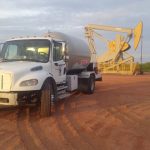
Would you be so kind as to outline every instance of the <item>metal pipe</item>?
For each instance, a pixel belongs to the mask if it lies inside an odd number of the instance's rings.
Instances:
[[[118,32],[122,32],[126,33],[131,34],[133,33],[133,29],[128,28],[114,27],[110,26],[98,25],[94,24],[90,24],[85,27],[86,28],[90,28],[88,29],[92,28],[90,29],[101,30],[109,31]]]

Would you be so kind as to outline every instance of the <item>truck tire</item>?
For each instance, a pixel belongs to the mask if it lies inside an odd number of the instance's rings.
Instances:
[[[87,81],[87,94],[93,94],[95,90],[95,78],[92,74]]]
[[[41,102],[40,111],[41,117],[46,117],[50,116],[51,112],[51,88],[52,90],[51,86],[51,82],[48,80],[47,79],[43,86],[41,93]]]

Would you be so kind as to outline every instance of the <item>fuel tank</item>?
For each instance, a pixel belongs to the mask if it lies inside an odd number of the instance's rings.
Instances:
[[[67,71],[79,70],[83,70],[84,69],[89,65],[91,57],[90,55],[90,51],[87,44],[82,40],[78,38],[58,32],[53,32],[49,34],[51,35],[50,36],[54,39],[58,39],[66,42],[66,55],[70,56],[69,57],[69,60],[67,62]]]

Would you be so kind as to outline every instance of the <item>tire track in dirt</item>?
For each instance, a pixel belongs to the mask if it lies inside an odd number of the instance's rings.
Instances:
[[[18,129],[20,136],[22,142],[25,148],[29,150],[33,150],[36,149],[36,150],[40,149],[44,149],[44,148],[41,142],[37,136],[35,134],[31,126],[30,127],[29,114],[30,116],[29,112],[29,108],[19,108],[18,112],[17,116],[18,114],[17,123]]]
[[[0,148],[1,150],[6,149],[6,144],[8,149],[8,146],[12,144],[13,145],[15,141],[16,135],[12,135],[6,134],[3,138],[5,139],[1,139]],[[7,136],[9,137],[6,137]]]
[[[65,103],[70,103],[70,99],[65,99],[64,102],[60,102],[62,103],[58,105],[60,106],[57,106],[56,115],[56,120],[58,127],[62,133],[65,139],[69,145],[69,146],[73,148],[70,149],[76,149],[81,150],[85,149],[92,150],[93,148],[89,143],[89,142],[83,139],[81,135],[78,131],[72,124],[72,123],[68,118],[66,114],[66,113],[62,113],[61,107],[60,105],[63,105],[64,109],[68,109],[69,109],[67,105],[67,108],[65,107]],[[65,112],[65,110],[63,111]]]
[[[102,144],[98,141],[100,141],[98,137],[93,134],[95,132],[91,133],[93,132],[87,132],[89,131],[85,125],[84,128],[81,124],[80,125],[78,121],[77,123],[77,121],[73,116],[72,111],[71,102],[75,101],[75,98],[73,98],[69,103],[65,102],[65,113],[66,117],[70,123],[71,125],[76,131],[79,135],[80,137],[84,142],[89,144],[89,149],[93,150],[94,148],[94,150],[98,149],[99,150],[102,146]],[[89,110],[87,111],[91,111],[91,109],[90,108],[94,106],[92,105],[91,106],[91,107],[85,105],[86,109],[88,108]],[[78,113],[78,109],[77,107],[76,112],[73,109],[73,113],[75,113],[73,114]],[[82,106],[83,110],[82,108],[82,112],[87,113],[84,110],[84,106]],[[96,107],[95,108],[96,104],[94,104],[94,105],[95,109]],[[80,110],[81,112],[81,109]]]
[[[20,140],[16,135],[16,137],[10,140],[6,143],[5,143],[7,146],[7,150],[26,150],[24,146],[23,148],[21,141]]]
[[[13,146],[16,141],[14,140],[16,140],[18,135],[13,129],[14,128],[10,128],[13,127],[15,124],[16,123],[12,121],[15,120],[16,120],[16,114],[17,110],[16,112],[17,109],[14,107],[10,107],[8,108],[1,108],[0,111],[0,124],[1,122],[0,129],[0,149],[6,149],[6,145],[7,145],[7,149],[11,144]]]
[[[111,137],[112,132],[114,125],[115,127],[117,123],[118,125],[118,120],[107,111],[105,110],[101,111],[103,112],[98,112],[96,117],[97,119],[94,118],[94,122],[90,123],[90,127],[95,134],[100,138],[107,138]]]
[[[116,118],[120,120],[122,123],[130,125],[128,124],[133,125],[134,125],[135,122],[139,121],[140,118],[137,116],[129,112],[127,113],[123,111],[121,111],[121,109],[117,107],[115,107],[107,109],[108,112]],[[131,114],[128,114],[129,113]]]
[[[41,127],[41,122],[43,121],[47,122],[50,118],[41,119],[38,113],[37,114],[37,110],[36,109],[38,108],[34,108],[33,110],[33,107],[30,111],[30,116],[29,120],[33,131],[34,131],[34,133],[39,139],[45,150],[46,148],[46,150],[53,149],[57,149],[57,145],[56,145],[51,141],[51,137],[50,133],[45,133],[42,126]],[[46,126],[48,132],[48,130],[49,126]]]
[[[87,121],[86,122],[91,129],[92,129],[93,133],[95,132],[98,137],[99,135],[99,139],[100,143],[104,142],[102,145],[106,145],[102,148],[107,149],[111,149],[111,145],[119,145],[117,146],[119,147],[117,148],[122,149],[122,147],[126,145],[129,149],[137,149],[137,147],[145,149],[145,145],[148,145],[149,141],[148,143],[149,136],[145,136],[146,133],[144,129],[141,128],[145,127],[143,128],[147,127],[143,125],[143,120],[148,117],[150,116],[150,101],[144,101],[139,102],[131,103],[133,104],[128,103],[124,105],[118,105],[109,107],[105,107],[101,110],[97,110],[97,115]],[[76,123],[76,121],[70,114],[70,119],[73,120],[73,125],[77,126],[77,128],[80,128],[80,123]],[[102,139],[101,141],[101,137],[106,138],[107,142]],[[131,137],[131,143],[127,144]],[[116,140],[112,140],[114,136],[115,138],[116,136]],[[142,145],[138,146],[139,145],[138,141]],[[89,109],[89,113],[91,111],[90,107]],[[107,144],[108,141],[109,143],[108,147]],[[118,141],[120,142],[117,144],[117,140]],[[143,133],[140,131],[143,130]],[[84,111],[84,107],[83,105],[83,109]],[[86,139],[88,136],[87,134]],[[68,108],[67,111],[69,110]],[[69,113],[68,111],[67,114]],[[122,135],[125,134],[124,136]]]
[[[116,136],[114,137],[119,137],[119,143],[121,143],[120,147],[125,146],[125,144],[128,148],[126,149],[136,149],[134,150],[141,149],[148,149],[144,146],[149,144],[148,148],[150,146],[149,142],[150,136],[146,134],[149,133],[149,128],[148,126],[149,122],[146,124],[143,124],[143,120],[150,115],[150,110],[148,114],[141,110],[142,107],[142,110],[147,110],[148,106],[150,109],[150,102],[149,102],[149,106],[147,105],[146,105],[148,102],[143,101],[143,102],[134,105],[130,105],[130,107],[124,106],[116,107],[108,109],[108,113],[109,111],[115,118],[119,119],[122,123],[120,130],[115,130],[112,134]],[[120,145],[116,143],[114,143],[117,145]],[[129,140],[131,143],[128,143]],[[124,136],[121,135],[124,134]],[[132,143],[132,145],[130,144]],[[144,108],[145,106],[145,109]],[[143,112],[145,113],[142,113]]]
[[[144,118],[142,117],[146,117],[147,115],[147,118],[150,114],[150,101],[148,102],[146,101],[145,103],[144,101],[140,103],[136,103],[131,105],[125,105],[116,107],[112,107],[106,110],[109,112],[117,118],[121,120],[120,121],[124,123],[125,124],[131,125],[132,126],[139,122]]]

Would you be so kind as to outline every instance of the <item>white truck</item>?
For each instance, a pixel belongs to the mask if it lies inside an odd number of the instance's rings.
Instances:
[[[14,38],[10,40],[4,42],[0,54],[0,105],[12,105],[12,106],[32,104],[40,104],[40,110],[41,116],[49,116],[51,112],[51,103],[53,103],[59,99],[62,99],[70,95],[73,91],[78,90],[90,94],[94,93],[95,87],[95,81],[97,80],[101,81],[103,76],[97,71],[96,62],[91,62],[91,55],[88,47],[84,41],[78,39],[61,33],[49,33],[41,37],[26,37]]]

